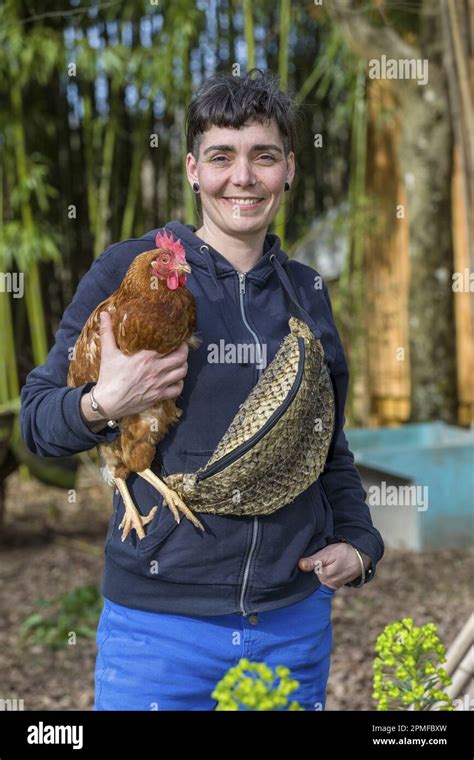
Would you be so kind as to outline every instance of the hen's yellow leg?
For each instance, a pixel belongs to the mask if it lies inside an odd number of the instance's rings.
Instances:
[[[204,531],[204,526],[194,514],[186,505],[176,492],[170,488],[159,478],[153,473],[151,469],[147,469],[136,473],[157,489],[163,497],[166,504],[170,509],[178,525],[180,521],[180,511],[197,527]]]
[[[124,516],[119,526],[119,529],[123,528],[122,541],[124,541],[132,528],[135,529],[140,540],[145,537],[144,526],[151,522],[158,508],[157,506],[153,507],[147,516],[144,516],[139,513],[132,500],[124,479],[120,478],[114,478],[114,482],[120,493],[124,502],[125,510]]]

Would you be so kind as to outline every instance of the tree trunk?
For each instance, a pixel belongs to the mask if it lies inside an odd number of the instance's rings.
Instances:
[[[411,277],[409,300],[409,321],[412,389],[411,418],[414,422],[440,418],[452,423],[456,421],[457,392],[456,384],[454,306],[452,286],[453,256],[451,218],[452,135],[446,79],[439,60],[439,46],[441,38],[440,19],[435,17],[425,17],[420,48],[421,58],[429,60],[429,81],[424,87],[412,82],[401,91],[403,112],[402,130],[400,144],[400,160],[407,193],[409,226]]]
[[[347,41],[359,56],[368,60],[385,58],[394,60],[428,61],[428,83],[419,85],[416,79],[395,78],[394,87],[400,101],[402,128],[399,151],[401,174],[405,184],[408,202],[406,212],[409,222],[411,280],[409,298],[409,318],[411,373],[411,421],[423,421],[439,418],[451,422],[456,422],[455,333],[452,282],[453,258],[451,228],[451,189],[452,135],[447,85],[442,62],[443,48],[442,15],[433,11],[433,6],[425,0],[420,9],[420,31],[416,46],[410,44],[390,26],[373,26],[368,16],[358,13],[354,0],[334,0],[330,9]]]

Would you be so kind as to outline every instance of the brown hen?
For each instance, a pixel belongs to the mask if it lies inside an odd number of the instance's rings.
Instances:
[[[68,371],[67,386],[77,387],[91,381],[98,382],[101,357],[101,345],[99,331],[101,310],[110,312],[116,344],[123,353],[129,355],[144,349],[166,354],[176,349],[185,340],[191,348],[197,348],[201,340],[195,335],[196,311],[194,296],[185,288],[186,273],[190,271],[181,242],[165,232],[156,234],[156,249],[138,255],[130,265],[119,288],[97,306],[88,319],[76,342]],[[110,486],[115,485],[123,498],[125,513],[119,528],[123,528],[122,541],[134,528],[141,540],[145,535],[144,526],[152,520],[157,508],[153,507],[147,516],[141,515],[134,504],[125,482],[131,471],[136,473],[157,489],[179,524],[181,511],[196,527],[204,530],[203,525],[177,494],[150,470],[158,443],[178,420],[182,412],[173,399],[165,399],[156,403],[153,407],[139,413],[125,416],[119,421],[120,435],[114,442],[98,446],[103,477]]]

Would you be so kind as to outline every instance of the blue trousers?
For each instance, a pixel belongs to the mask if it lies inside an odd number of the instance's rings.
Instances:
[[[331,605],[334,590],[322,585],[308,597],[301,601],[282,608],[245,617],[239,614],[200,617],[142,611],[119,605],[105,598],[96,636],[98,650],[95,673],[95,702],[92,710],[213,710],[217,704],[210,694],[226,671],[244,657],[253,662],[264,662],[273,669],[278,665],[286,665],[300,685],[289,697],[289,702],[295,698],[305,710],[324,710],[332,644]]]

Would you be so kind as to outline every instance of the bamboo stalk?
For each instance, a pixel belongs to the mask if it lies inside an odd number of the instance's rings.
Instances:
[[[367,137],[367,167],[366,188],[377,221],[364,242],[364,273],[366,285],[366,361],[368,373],[368,388],[364,395],[370,402],[369,424],[395,426],[408,419],[410,412],[410,368],[408,306],[407,300],[410,275],[408,218],[397,218],[395,209],[407,207],[406,192],[400,173],[398,156],[400,136],[400,120],[395,114],[396,95],[390,82],[369,80],[367,89],[369,114]],[[390,112],[393,116],[388,120],[380,118]],[[404,348],[404,356],[399,352]]]
[[[122,220],[120,239],[125,240],[132,237],[136,208],[140,192],[140,174],[143,156],[145,151],[145,147],[144,143],[146,138],[143,120],[139,119],[136,127],[134,131],[132,160],[128,184],[126,202]]]
[[[448,0],[447,6],[443,4],[444,14],[446,25],[444,30],[446,42],[447,71],[452,115],[455,134],[460,147],[459,154],[459,160],[462,172],[462,179],[461,183],[466,216],[468,220],[467,229],[468,251],[472,266],[474,258],[474,253],[472,215],[472,192],[473,166],[472,162],[474,133],[473,112],[470,83],[467,63],[469,54],[464,48],[459,29],[459,20],[455,6],[452,1]]]
[[[28,270],[25,279],[26,283],[25,296],[34,360],[36,364],[42,364],[46,360],[47,352],[47,346],[46,329],[38,265],[37,261],[33,260],[28,263]],[[13,115],[14,145],[18,183],[24,188],[27,181],[27,161],[24,130],[22,118],[22,104],[21,91],[17,84],[13,82],[10,88],[10,99]],[[22,223],[33,246],[35,234],[35,227],[29,200],[23,198],[21,202],[21,211]],[[24,262],[20,262],[20,266],[24,266]]]
[[[94,143],[93,139],[92,110],[91,99],[89,93],[85,92],[82,99],[83,105],[83,124],[84,146],[84,152],[86,171],[86,187],[88,208],[90,227],[92,236],[95,240],[97,223],[97,192],[95,180]]]
[[[5,361],[0,362],[0,404],[10,399],[9,391],[9,384],[7,366],[9,362],[9,356],[7,346],[7,339],[6,335],[7,329],[9,308],[8,297],[8,293],[0,293],[0,345],[5,347],[4,351],[8,361]]]
[[[104,141],[101,176],[98,193],[98,205],[96,234],[94,246],[94,258],[98,257],[106,246],[107,239],[109,208],[113,162],[118,125],[117,115],[115,109],[116,105],[115,86],[111,79],[110,104],[109,118],[104,127],[105,132]]]
[[[288,81],[288,42],[291,11],[291,0],[280,0],[280,24],[279,45],[278,72],[280,79],[280,88],[286,89]],[[284,248],[286,243],[286,204],[284,200],[281,205],[274,221],[274,226],[275,232],[280,239],[282,248]]]
[[[7,293],[0,293],[0,346],[4,346],[4,354],[6,361],[0,362],[0,404],[10,399],[9,388],[8,365],[13,360],[16,368],[16,360],[13,343],[13,357],[11,350],[11,342],[8,346],[8,340],[7,333],[11,325],[11,319],[10,306]],[[3,164],[0,163],[0,233],[3,233],[4,206],[3,205]],[[6,271],[5,263],[2,256],[0,259],[1,272]],[[2,522],[1,507],[0,508],[0,526]]]
[[[473,113],[473,107],[469,79],[466,57],[460,33],[459,25],[459,21],[454,0],[448,0],[448,6],[454,56],[458,75],[458,83],[462,105],[463,114],[467,125],[467,135],[472,141],[474,132]]]
[[[280,29],[279,40],[278,63],[278,71],[280,79],[280,85],[282,89],[286,89],[288,82],[288,42],[291,17],[291,0],[280,0]]]
[[[474,614],[471,614],[462,628],[459,632],[454,640],[449,647],[446,656],[447,659],[444,667],[448,675],[450,678],[464,658],[469,649],[472,644],[474,637]]]
[[[0,400],[3,402],[19,396],[20,392],[20,387],[15,346],[12,315],[10,301],[7,292],[0,295],[2,302],[0,333],[0,343],[4,348],[4,362],[1,363],[5,369],[5,385],[3,385],[3,370],[2,373],[2,386],[0,392]]]
[[[244,20],[244,33],[247,51],[247,70],[254,68],[256,64],[253,21],[251,0],[243,0]]]
[[[365,362],[365,321],[363,315],[364,287],[364,234],[361,216],[364,208],[366,177],[367,145],[367,110],[365,84],[365,64],[359,60],[355,91],[350,156],[349,201],[351,222],[347,239],[346,263],[341,278],[341,285],[349,301],[348,305],[353,315],[352,323],[354,327],[350,336],[350,350],[352,371],[347,400],[348,416],[353,424],[358,416],[356,411],[357,397],[367,399],[367,362]],[[357,378],[361,387],[359,393],[355,393],[353,378]],[[362,417],[368,413],[366,409],[362,411]]]

